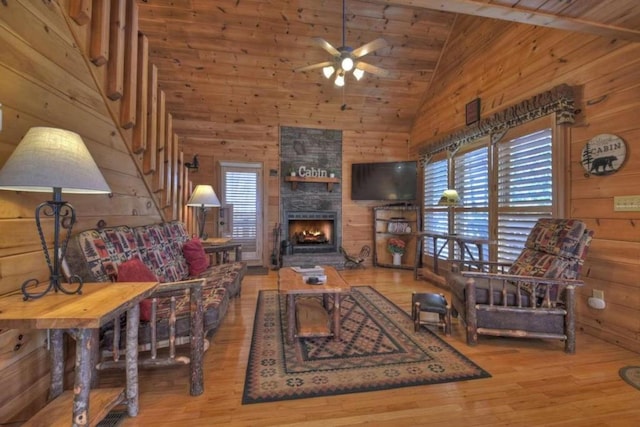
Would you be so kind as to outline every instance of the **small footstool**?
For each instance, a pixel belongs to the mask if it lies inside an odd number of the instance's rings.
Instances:
[[[418,332],[421,324],[428,324],[433,322],[421,321],[420,314],[422,312],[438,313],[439,317],[439,322],[436,324],[443,327],[445,335],[451,335],[451,309],[447,302],[443,294],[429,293],[418,293],[414,292],[412,295],[412,318],[414,322],[414,331]]]

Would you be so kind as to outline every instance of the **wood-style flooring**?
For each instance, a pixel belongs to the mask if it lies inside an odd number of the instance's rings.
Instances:
[[[193,398],[188,394],[188,371],[187,367],[140,371],[140,414],[135,418],[127,419],[122,426],[349,426],[366,424],[381,426],[640,426],[640,391],[625,383],[618,375],[618,370],[625,365],[640,365],[640,355],[582,333],[578,334],[576,355],[568,355],[563,352],[563,343],[556,341],[528,340],[481,337],[479,345],[472,347],[466,346],[461,325],[454,318],[452,335],[443,339],[492,374],[492,378],[472,381],[402,388],[392,390],[259,404],[242,405],[241,400],[250,345],[256,300],[259,289],[277,289],[277,272],[271,270],[268,276],[248,276],[244,278],[242,296],[232,302],[224,323],[213,338],[211,347],[205,355],[205,393]],[[413,271],[370,268],[341,272],[352,285],[371,285],[408,312],[412,291],[444,291],[426,282],[413,280]],[[106,385],[121,382],[122,372],[103,374],[101,384]]]

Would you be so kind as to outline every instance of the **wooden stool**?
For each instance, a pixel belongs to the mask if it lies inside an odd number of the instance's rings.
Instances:
[[[420,314],[422,312],[437,313],[439,317],[439,322],[436,324],[443,327],[445,335],[451,335],[451,309],[446,300],[443,294],[427,293],[416,293],[415,291],[412,295],[412,318],[414,322],[414,331],[418,333],[421,324],[429,324],[434,322],[421,321]]]

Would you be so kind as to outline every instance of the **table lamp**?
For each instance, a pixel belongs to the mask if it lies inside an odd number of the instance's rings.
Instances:
[[[451,207],[459,205],[461,201],[459,195],[455,189],[446,189],[443,193],[437,205],[443,206],[447,206]]]
[[[207,208],[214,207],[220,207],[221,205],[219,200],[212,186],[210,185],[197,185],[186,205],[192,207],[197,207],[196,216],[199,229],[199,238],[204,240],[208,237],[204,231]]]
[[[455,235],[454,225],[452,220],[453,214],[453,207],[461,205],[461,200],[459,195],[455,189],[446,189],[443,193],[437,205],[448,207],[449,215],[448,228],[449,226],[448,233],[451,235]]]
[[[67,130],[45,127],[34,127],[28,131],[0,171],[0,189],[6,190],[32,192],[53,192],[53,200],[44,202],[37,206],[35,210],[36,225],[50,274],[49,286],[41,292],[29,292],[28,285],[39,285],[38,279],[28,279],[21,286],[24,300],[41,298],[50,291],[72,294],[81,294],[82,280],[76,276],[71,281],[78,281],[74,289],[67,289],[63,286],[61,274],[61,265],[65,255],[71,231],[76,220],[75,209],[68,203],[62,200],[62,192],[76,194],[109,194],[111,190],[81,138],[78,134]],[[40,217],[53,217],[54,230],[53,241],[53,252],[49,252]],[[61,242],[60,229],[67,230]]]

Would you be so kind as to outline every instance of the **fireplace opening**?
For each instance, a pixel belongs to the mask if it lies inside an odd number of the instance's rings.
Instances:
[[[286,240],[290,243],[293,253],[332,252],[336,250],[336,212],[311,211],[313,212],[289,212],[286,216],[287,223],[285,229],[287,232]]]

